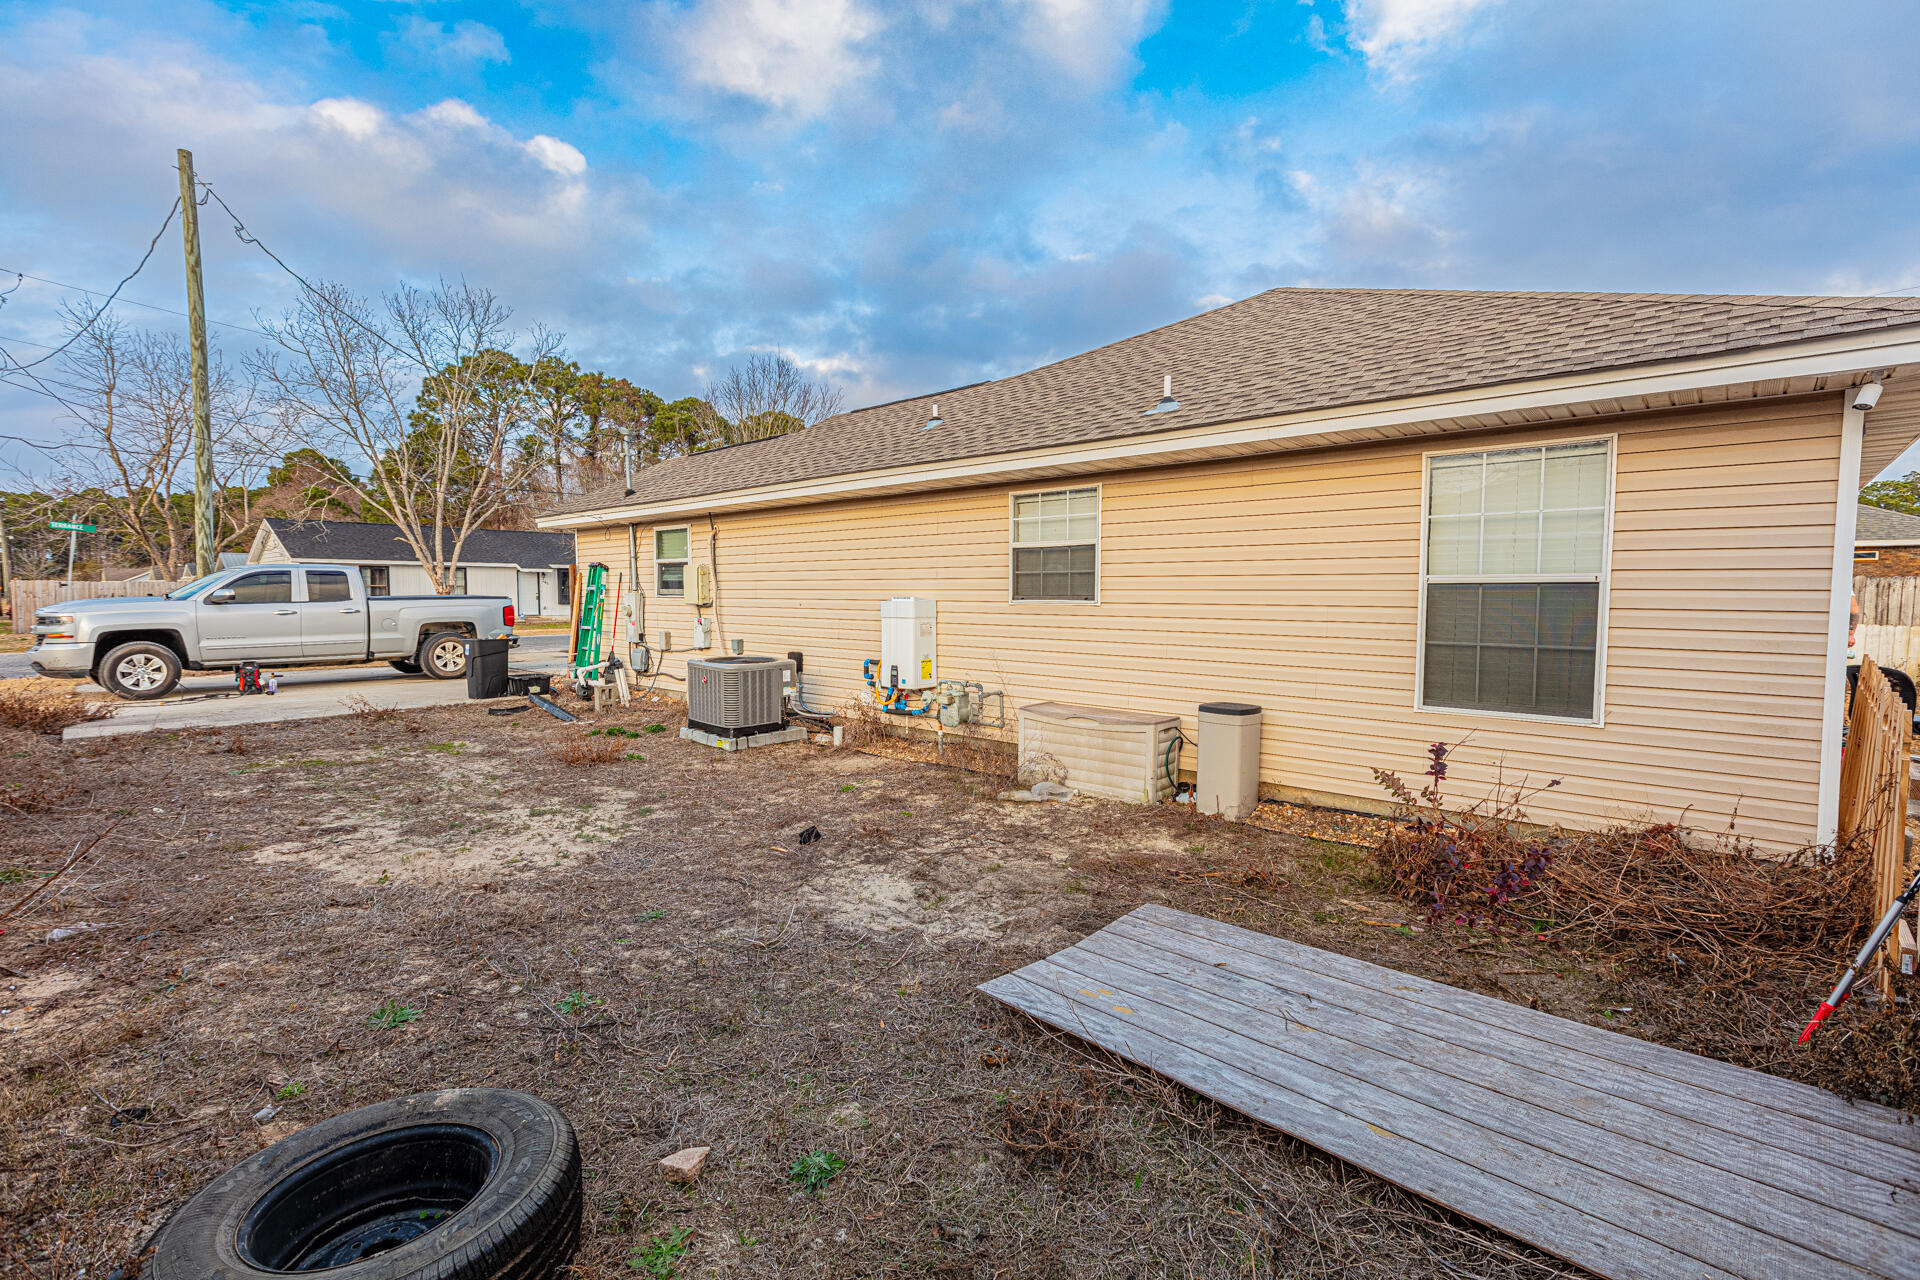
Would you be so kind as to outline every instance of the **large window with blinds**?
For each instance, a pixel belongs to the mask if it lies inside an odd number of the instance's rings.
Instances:
[[[1419,701],[1422,709],[1477,711],[1581,721],[1596,720],[1600,671],[1602,602],[1607,559],[1612,443],[1604,440],[1526,448],[1430,456],[1427,476]]]

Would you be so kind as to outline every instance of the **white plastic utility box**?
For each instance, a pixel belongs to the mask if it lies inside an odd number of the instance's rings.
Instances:
[[[1088,793],[1134,803],[1157,803],[1172,796],[1178,765],[1179,717],[1057,703],[1038,703],[1019,708],[1019,764],[1024,779],[1029,769],[1039,774],[1054,773],[1069,787]]]
[[[896,596],[881,603],[881,647],[878,679],[881,686],[912,690],[933,689],[939,682],[936,624],[936,602],[931,598]]]

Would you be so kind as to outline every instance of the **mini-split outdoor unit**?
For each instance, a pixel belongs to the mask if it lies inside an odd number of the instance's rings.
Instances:
[[[689,659],[687,666],[687,695],[689,727],[724,738],[741,738],[778,731],[783,727],[783,672],[791,662],[769,657],[741,656]]]

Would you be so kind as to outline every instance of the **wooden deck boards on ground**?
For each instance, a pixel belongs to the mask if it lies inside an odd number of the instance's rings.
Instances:
[[[1056,955],[983,985],[995,997],[1457,1211],[1608,1277],[1920,1277],[1920,1128],[1884,1106],[1851,1104],[1817,1089],[1170,909],[1147,905]]]

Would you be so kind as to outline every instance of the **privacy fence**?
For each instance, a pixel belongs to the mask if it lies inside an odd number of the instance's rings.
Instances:
[[[39,608],[66,600],[162,595],[184,584],[173,581],[105,582],[78,581],[70,584],[57,580],[14,579],[9,594],[12,616],[12,631],[17,635],[31,631],[33,614]]]
[[[1858,638],[1859,652],[1870,655],[1884,667],[1901,671],[1920,680],[1920,577],[1876,577],[1854,576],[1853,593],[1861,615],[1861,627]]]

